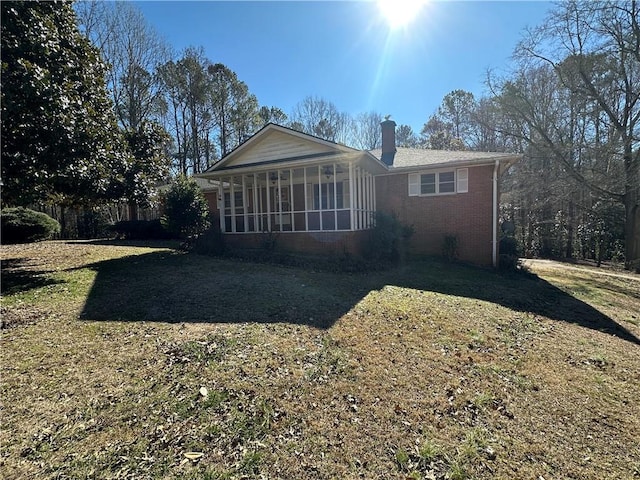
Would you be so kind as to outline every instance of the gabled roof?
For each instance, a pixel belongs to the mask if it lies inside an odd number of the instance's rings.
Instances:
[[[494,152],[460,151],[437,150],[410,148],[397,148],[394,156],[393,163],[389,168],[390,173],[396,170],[411,170],[423,168],[430,168],[480,165],[494,163],[498,159],[501,164],[505,164],[505,168],[519,160],[522,156],[517,154]],[[382,155],[381,149],[368,151],[376,158],[381,159]]]
[[[359,150],[285,127],[273,123],[269,123],[243,143],[205,171],[204,173],[245,165],[311,158],[319,158],[339,154],[347,154],[362,153]]]
[[[193,179],[200,188],[204,191],[215,190],[213,189],[217,188],[217,183],[213,183],[209,180],[204,178],[201,178],[197,176],[193,176]]]
[[[512,164],[518,161],[522,156],[508,153],[463,151],[453,151],[407,148],[397,148],[391,167],[384,163],[381,149],[366,151],[346,146],[276,124],[270,123],[205,171],[197,176],[203,178],[216,178],[228,171],[245,172],[279,167],[298,168],[303,165],[346,161],[363,161],[371,168],[374,174],[381,174],[417,170],[428,168],[442,168],[493,164],[499,160],[501,172],[505,170]]]
[[[195,176],[203,178],[218,178],[223,174],[236,172],[240,173],[273,168],[298,168],[305,165],[348,161],[365,162],[374,174],[387,172],[387,167],[377,158],[366,151],[360,150],[297,131],[277,124],[269,123],[255,134],[204,172]]]

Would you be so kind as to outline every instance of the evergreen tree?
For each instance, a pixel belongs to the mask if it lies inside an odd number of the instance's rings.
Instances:
[[[75,15],[70,2],[1,2],[2,26],[2,80],[1,109],[2,165],[3,197],[6,203],[16,205],[55,200],[69,204],[92,203],[114,196],[114,187],[122,181],[121,172],[126,171],[132,161],[118,129],[104,83],[104,67],[98,52],[78,30]]]

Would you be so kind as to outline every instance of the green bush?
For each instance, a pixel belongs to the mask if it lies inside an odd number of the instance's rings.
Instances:
[[[18,243],[27,243],[50,239],[55,235],[60,233],[60,223],[44,213],[21,207],[3,209],[1,213],[1,240],[2,244]]]
[[[331,257],[329,265],[332,271],[343,273],[357,273],[371,271],[375,270],[379,265],[374,262],[369,262],[357,255],[352,254],[345,249],[341,254]]]
[[[164,228],[160,220],[151,220],[147,221],[143,220],[132,220],[130,221],[123,221],[117,222],[109,227],[109,230],[115,234],[117,238],[132,240],[159,240],[170,239],[171,237],[170,233]]]
[[[199,234],[205,231],[209,226],[209,210],[208,205],[200,188],[193,179],[189,179],[184,176],[179,176],[173,183],[168,191],[163,195],[164,205],[164,214],[161,219],[162,224],[169,233],[181,239],[185,239]]]
[[[519,256],[519,248],[517,240],[514,237],[506,236],[501,238],[500,242],[499,247],[500,254]]]
[[[501,238],[499,245],[499,259],[498,265],[501,270],[517,270],[519,267],[519,247],[516,239],[511,236],[505,236]]]
[[[402,260],[407,251],[409,239],[413,235],[414,231],[413,226],[403,225],[399,220],[395,214],[389,214],[382,212],[376,212],[375,217],[375,225],[373,229],[369,230],[369,235],[364,245],[363,251],[363,255],[366,260],[390,263],[395,263]]]
[[[77,237],[85,239],[102,238],[109,235],[110,227],[110,222],[104,210],[98,209],[84,209],[76,218],[76,223]]]

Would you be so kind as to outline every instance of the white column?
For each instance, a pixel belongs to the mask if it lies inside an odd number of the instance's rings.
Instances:
[[[291,230],[295,232],[295,222],[294,218],[295,218],[294,212],[295,210],[294,206],[293,177],[293,169],[289,169],[290,197],[290,208],[291,226]]]
[[[337,203],[337,178],[336,165],[335,162],[332,166],[333,170],[333,175],[334,197],[334,230],[338,230],[338,224]]]
[[[224,179],[220,177],[218,185],[218,196],[219,200],[218,205],[220,215],[219,216],[219,220],[221,232],[225,232],[225,212],[224,189]]]
[[[375,176],[372,176],[372,187],[373,185],[372,192],[373,200],[372,204],[373,208],[373,212],[375,215],[376,209],[376,199]],[[372,218],[375,219],[375,217]]]
[[[323,220],[322,199],[322,174],[320,164],[318,167],[318,178],[319,200],[319,219],[320,231],[324,230],[323,229]]]
[[[360,216],[359,191],[360,186],[359,179],[359,167],[354,167],[354,190],[355,188],[354,197],[355,225],[355,229],[358,230],[360,229]]]
[[[350,209],[350,230],[355,230],[355,201],[354,170],[353,163],[349,162],[349,187],[350,205],[349,203]]]
[[[257,230],[261,232],[264,231],[263,206],[262,195],[262,191],[263,189],[261,185],[259,185],[258,190],[259,220],[259,230]]]
[[[305,222],[305,231],[309,231],[308,218],[308,212],[309,208],[308,201],[308,194],[307,177],[306,172],[307,168],[306,167],[303,169],[304,175],[303,173],[304,189],[304,200]]]
[[[278,206],[279,222],[280,226],[280,230],[281,232],[283,227],[282,216],[282,195],[280,174],[280,170],[278,170],[277,173],[277,188]]]
[[[234,178],[232,175],[230,178],[230,194],[231,216],[231,230],[234,234],[236,231],[236,222],[235,213],[236,215],[235,206],[235,195]]]
[[[369,228],[369,223],[370,213],[369,215],[370,207],[370,189],[369,176],[368,172],[365,172],[364,180],[365,182],[365,215],[364,228]]]
[[[371,228],[372,219],[373,211],[373,196],[372,194],[373,190],[372,181],[373,177],[370,173],[367,176],[368,193],[367,210],[367,228]]]
[[[257,175],[255,172],[253,175],[253,201],[254,231],[259,231],[258,212],[258,186]]]
[[[246,176],[242,174],[242,187],[243,209],[244,223],[243,228],[244,232],[248,232],[248,209],[247,200],[248,196],[247,193],[246,180]]]
[[[358,195],[359,217],[359,222],[358,220],[359,229],[362,229],[364,225],[364,218],[363,207],[364,201],[363,188],[364,184],[363,179],[364,172],[360,167],[358,170]]]
[[[271,219],[270,190],[271,190],[270,183],[270,172],[266,172],[266,190],[267,212],[267,229],[270,233],[272,230]]]

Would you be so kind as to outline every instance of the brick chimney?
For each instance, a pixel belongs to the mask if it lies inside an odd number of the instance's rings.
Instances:
[[[393,166],[394,157],[396,152],[395,135],[395,131],[396,123],[387,117],[381,124],[382,134],[382,162],[389,166]]]

